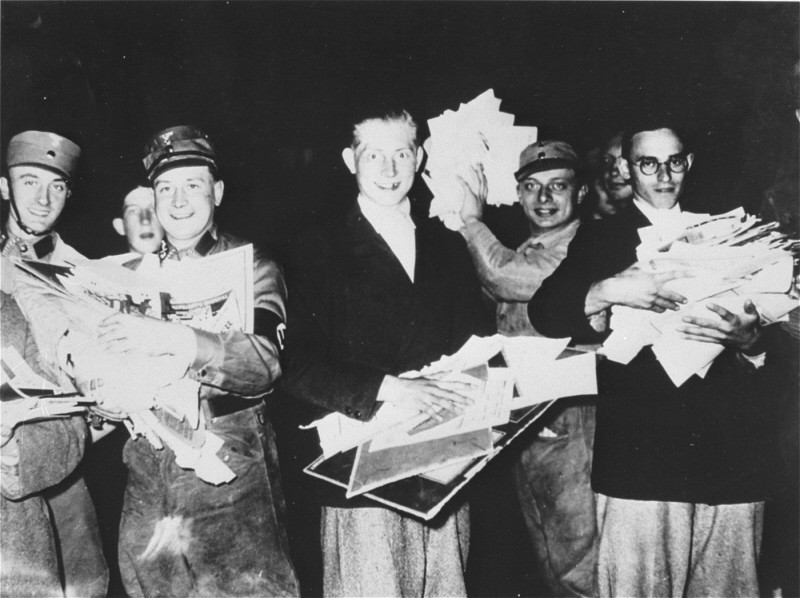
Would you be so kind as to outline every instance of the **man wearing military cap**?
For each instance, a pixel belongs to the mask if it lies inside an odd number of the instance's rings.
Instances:
[[[71,193],[72,182],[76,173],[80,154],[80,147],[70,140],[54,133],[30,130],[20,133],[11,139],[6,152],[7,175],[0,177],[0,194],[3,200],[9,202],[9,214],[2,231],[2,255],[59,262],[83,259],[81,255],[61,240],[54,228]]]
[[[9,202],[9,214],[2,231],[3,280],[2,285],[3,337],[27,339],[23,356],[34,355],[38,352],[33,341],[29,322],[24,318],[12,294],[15,288],[14,267],[4,258],[19,257],[57,263],[85,259],[80,254],[60,239],[54,228],[71,193],[71,185],[77,170],[80,148],[72,141],[55,133],[30,130],[12,137],[6,152],[6,174],[0,178],[0,192],[3,200]],[[47,505],[53,528],[54,550],[58,550],[60,573],[66,594],[72,596],[105,596],[108,583],[108,570],[103,555],[96,514],[78,463],[81,458],[70,460],[69,468],[60,472],[57,482],[39,493]],[[52,444],[42,445],[38,453],[34,444],[28,443],[28,471],[23,473],[31,477],[36,467],[56,472],[59,461],[53,458]],[[88,434],[86,423],[71,417],[69,427],[71,441],[83,455]],[[18,531],[29,532],[33,520],[12,526]],[[45,353],[32,365],[35,369],[53,359]]]
[[[124,354],[134,349],[155,356],[171,354],[188,365],[187,377],[197,380],[205,430],[225,440],[217,454],[237,476],[229,483],[214,487],[176,464],[175,454],[168,446],[158,451],[145,438],[129,439],[123,454],[129,472],[120,530],[119,561],[124,586],[130,596],[180,596],[199,595],[276,596],[299,595],[299,586],[290,560],[285,529],[285,511],[272,429],[263,400],[281,373],[279,360],[285,316],[286,290],[280,266],[257,248],[254,252],[255,331],[251,334],[236,330],[216,334],[152,318],[115,313],[99,326],[99,344],[111,354]],[[159,260],[192,260],[241,246],[247,242],[218,230],[213,217],[224,195],[214,145],[202,129],[179,125],[156,134],[147,145],[144,163],[155,193],[155,213],[166,234],[159,255]],[[168,427],[171,420],[157,407],[153,413]],[[126,265],[136,269],[141,258]]]
[[[518,197],[531,231],[530,237],[515,251],[504,246],[482,221],[484,204],[488,192],[486,179],[477,168],[464,181],[465,198],[461,214],[464,224],[460,231],[466,242],[485,293],[495,303],[498,332],[510,336],[539,336],[528,318],[528,302],[567,254],[568,246],[579,228],[578,207],[587,193],[587,186],[581,178],[582,166],[573,147],[562,140],[544,140],[530,145],[521,152],[519,168],[515,174]],[[539,571],[555,596],[591,595],[596,551],[596,527],[594,521],[594,501],[589,478],[595,406],[576,399],[568,403],[561,401],[549,410],[538,432],[533,431],[514,466],[514,475],[518,497],[532,542]]]

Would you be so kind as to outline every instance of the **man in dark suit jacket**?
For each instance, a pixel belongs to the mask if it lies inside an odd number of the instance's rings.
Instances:
[[[297,244],[289,274],[291,305],[289,311],[284,388],[300,400],[363,421],[371,419],[384,402],[405,406],[439,417],[446,411],[459,412],[467,402],[464,385],[423,379],[406,380],[397,375],[421,367],[457,349],[471,334],[487,332],[481,313],[479,286],[460,238],[433,221],[410,217],[408,194],[423,155],[416,138],[416,125],[406,110],[387,111],[356,122],[352,145],[342,152],[347,167],[356,177],[360,195],[346,214],[308,233]],[[366,499],[345,500],[344,491],[334,487],[323,499],[322,536],[325,596],[432,595],[463,596],[469,534],[469,515],[465,505],[428,524],[382,507]]]
[[[768,368],[763,368],[763,337],[755,307],[748,300],[738,314],[714,305],[706,318],[685,317],[681,331],[685,338],[726,346],[704,379],[695,376],[676,389],[648,347],[626,366],[604,361],[600,370],[592,485],[598,495],[599,553],[597,589],[600,595],[648,596],[665,595],[712,596],[757,596],[756,567],[764,499],[769,489],[770,405],[759,396],[756,383]],[[667,287],[667,281],[687,275],[681,271],[653,273],[636,263],[637,229],[651,224],[660,227],[679,214],[683,184],[694,158],[673,128],[656,125],[632,130],[625,138],[621,168],[635,190],[633,204],[612,218],[582,225],[560,267],[543,285],[528,307],[533,326],[548,336],[570,336],[579,343],[602,340],[605,332],[595,330],[590,317],[618,304],[655,311],[676,310],[687,300]]]

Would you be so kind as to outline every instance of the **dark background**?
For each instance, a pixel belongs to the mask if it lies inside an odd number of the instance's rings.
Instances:
[[[75,138],[85,150],[81,177],[59,227],[67,241],[92,258],[126,249],[110,226],[125,194],[142,177],[141,154],[146,138],[160,128],[190,121],[205,127],[218,145],[227,193],[218,217],[227,229],[253,240],[281,245],[291,240],[300,225],[325,217],[352,197],[353,184],[341,163],[342,131],[350,106],[375,93],[401,98],[424,121],[492,87],[519,124],[540,126],[540,138],[563,136],[583,151],[647,111],[668,108],[690,131],[697,156],[691,196],[697,207],[718,212],[740,202],[756,208],[773,175],[771,138],[790,124],[797,101],[791,73],[798,56],[798,3],[626,2],[26,2],[2,2],[2,81],[0,136],[3,149],[11,135],[28,128],[51,129]]]
[[[22,129],[52,130],[76,139],[84,152],[74,194],[58,227],[67,242],[91,258],[125,251],[125,244],[110,227],[125,194],[143,178],[142,149],[150,134],[168,126],[193,122],[205,128],[217,144],[227,191],[217,218],[227,230],[254,241],[285,248],[301,227],[329,216],[355,197],[355,186],[340,159],[352,107],[375,95],[389,95],[406,104],[421,122],[493,88],[505,111],[516,114],[516,124],[539,126],[541,138],[564,137],[584,152],[647,113],[669,111],[685,129],[697,156],[687,195],[694,208],[717,212],[742,204],[757,212],[765,189],[773,184],[785,132],[797,129],[798,87],[791,71],[799,59],[800,3],[692,2],[171,2],[165,1],[0,2],[0,148]],[[470,485],[474,532],[467,579],[471,596],[546,595],[530,565],[531,551],[508,476],[513,454],[507,453]],[[87,466],[111,562],[124,477],[118,455],[125,435],[116,434]],[[291,511],[293,550],[305,595],[319,594],[319,559],[314,506],[285,484]],[[771,528],[789,530],[789,541],[774,531],[766,549],[775,580],[788,570],[796,596],[797,508],[777,518]],[[111,595],[123,594],[112,563]],[[422,210],[425,204],[425,185],[416,186]],[[794,485],[788,505],[797,504]]]

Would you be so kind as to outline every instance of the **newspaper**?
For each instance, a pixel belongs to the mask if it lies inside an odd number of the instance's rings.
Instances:
[[[248,245],[196,260],[168,260],[162,264],[155,255],[144,256],[137,270],[131,270],[108,260],[85,260],[72,265],[55,267],[40,261],[15,259],[16,266],[22,271],[17,278],[17,284],[41,317],[29,318],[33,326],[46,326],[50,319],[46,303],[53,313],[63,313],[71,334],[69,338],[60,340],[60,347],[70,346],[76,359],[83,358],[105,384],[86,391],[105,406],[124,396],[124,405],[135,405],[134,412],[123,411],[121,417],[134,435],[143,434],[157,447],[166,445],[173,449],[181,467],[194,469],[202,479],[215,484],[231,481],[235,474],[209,449],[219,441],[210,433],[203,434],[204,424],[199,406],[199,383],[187,375],[186,366],[168,355],[155,357],[143,354],[107,355],[93,348],[97,324],[107,316],[120,312],[165,320],[214,333],[236,330],[252,333],[254,321],[253,272],[253,247]],[[156,407],[172,415],[179,422],[196,431],[187,438],[169,433],[162,421],[158,424],[152,410]]]

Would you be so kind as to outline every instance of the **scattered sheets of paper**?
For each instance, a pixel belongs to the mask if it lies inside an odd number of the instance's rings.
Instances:
[[[508,423],[512,410],[563,397],[596,393],[595,353],[575,352],[573,356],[560,358],[569,340],[532,337],[507,337],[496,335],[491,337],[472,337],[454,355],[446,356],[419,371],[407,372],[402,377],[465,381],[472,384],[471,396],[474,402],[459,415],[439,421],[424,414],[383,404],[370,422],[360,422],[334,412],[308,426],[317,430],[324,458],[358,447],[348,488],[349,497],[401,479],[444,468],[491,452],[494,428]],[[489,367],[488,362],[501,351],[509,367]],[[515,385],[522,397],[514,398]]]
[[[537,140],[537,127],[514,126],[514,115],[500,111],[501,100],[495,97],[493,90],[489,89],[466,104],[461,104],[457,111],[447,110],[442,114],[428,121],[431,136],[425,141],[424,146],[428,157],[423,178],[434,195],[430,208],[430,217],[439,217],[451,230],[458,230],[463,224],[459,215],[463,200],[463,191],[458,177],[464,175],[470,167],[482,165],[488,184],[487,203],[491,205],[511,205],[517,201],[514,173],[518,168],[520,154],[525,147]]]
[[[15,348],[9,345],[1,347],[2,371],[2,388],[3,400],[0,404],[0,418],[6,427],[13,428],[23,423],[62,417],[84,412],[88,402],[75,392],[65,392],[59,387],[49,382],[34,372]]]
[[[573,356],[556,359],[566,347],[570,339],[554,339],[520,336],[505,339],[502,353],[512,372],[520,395],[512,400],[512,410],[569,396],[592,395],[597,393],[595,354],[591,352],[576,352]]]
[[[740,208],[718,216],[678,213],[668,226],[648,227],[639,230],[641,242],[637,254],[640,266],[655,271],[685,271],[689,277],[671,280],[666,287],[685,296],[689,302],[676,312],[670,311],[661,314],[615,305],[611,311],[611,332],[600,352],[613,361],[628,364],[644,347],[652,345],[652,350],[674,384],[680,386],[693,375],[704,376],[724,347],[718,345],[683,339],[677,329],[688,315],[706,318],[719,317],[706,306],[712,302],[734,313],[742,312],[745,299],[753,300],[765,325],[787,317],[788,313],[798,307],[798,300],[786,294],[792,286],[793,256],[787,251],[795,242],[777,232],[775,223],[760,224],[758,218],[748,215]]]

